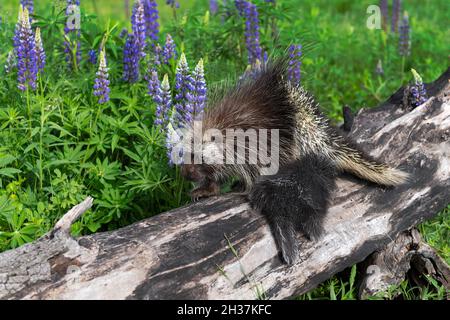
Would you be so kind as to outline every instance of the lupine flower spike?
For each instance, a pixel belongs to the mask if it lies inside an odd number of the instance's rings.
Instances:
[[[246,45],[248,53],[248,60],[250,65],[253,65],[257,59],[262,60],[262,50],[260,44],[259,24],[259,20],[258,13],[256,5],[250,2],[246,1],[244,3],[245,29]]]
[[[242,0],[235,0],[235,5],[237,9],[240,16],[244,16],[245,14],[245,10],[246,2],[248,1]]]
[[[414,107],[417,107],[421,105],[427,101],[427,93],[421,77],[414,69],[410,69],[414,77],[414,83],[411,87],[411,102]]]
[[[289,52],[289,62],[288,75],[288,79],[292,85],[296,85],[295,86],[300,84],[301,76],[301,69],[300,71],[301,66],[302,46],[300,45],[291,45],[288,50]]]
[[[29,87],[34,90],[36,87],[36,81],[38,69],[37,62],[37,57],[35,43],[35,38],[31,26],[29,16],[28,9],[21,6],[19,13],[19,20],[16,27],[14,38],[14,44],[17,58],[18,76],[18,88],[24,92]]]
[[[145,42],[146,35],[145,18],[143,0],[136,0],[133,9],[132,18],[131,16],[132,24],[132,28],[138,50],[141,57],[146,56],[144,51],[146,43]]]
[[[80,64],[81,60],[81,44],[79,40],[80,34],[80,30],[70,27],[66,23],[64,31],[66,38],[64,42],[64,51],[66,55],[66,60],[70,68],[74,68],[75,66],[74,62],[76,61],[76,64]],[[80,0],[67,0],[66,16],[73,15],[73,10],[74,6],[80,6]],[[75,49],[72,46],[71,41],[73,41]],[[73,55],[75,50],[75,58]]]
[[[41,37],[40,28],[36,28],[35,41],[36,50],[37,56],[37,60],[38,68],[39,70],[43,70],[45,66],[46,60],[46,55],[44,50],[42,41]]]
[[[152,95],[153,99],[156,104],[155,125],[163,125],[167,123],[169,111],[170,111],[172,102],[171,97],[170,87],[167,74],[164,77],[162,83],[159,82],[157,71],[153,71],[151,77],[149,84],[149,93]]]
[[[20,2],[23,7],[28,9],[29,14],[33,14],[34,12],[34,0],[20,0]]]
[[[144,4],[145,24],[146,34],[148,38],[154,41],[158,40],[159,29],[158,16],[159,14],[156,1],[154,0],[144,0]]]
[[[178,9],[180,5],[178,1],[174,0],[166,0],[166,4],[172,7],[172,8],[176,8]]]
[[[127,28],[123,28],[120,33],[119,36],[122,40],[124,38],[128,35],[128,31]]]
[[[154,51],[153,61],[156,66],[162,65],[161,64],[161,60],[162,52],[163,50],[159,44],[156,44]]]
[[[126,41],[123,54],[123,80],[132,83],[136,82],[139,78],[139,65],[140,55],[138,46],[135,40],[135,34],[129,34]]]
[[[193,90],[190,95],[191,102],[193,111],[193,118],[196,120],[200,119],[202,115],[205,108],[206,101],[207,95],[207,91],[206,82],[204,76],[204,70],[203,59],[200,59],[194,71],[193,76]]]
[[[99,67],[97,72],[95,81],[94,86],[94,95],[99,97],[98,104],[103,104],[110,100],[109,94],[110,92],[109,83],[110,85],[107,64],[106,59],[105,52],[104,48],[100,53],[99,62]]]
[[[158,96],[160,96],[158,90],[160,90],[160,82],[159,80],[157,71],[155,69],[151,69],[153,70],[150,70],[150,77],[148,77],[148,93],[157,104],[158,102],[156,101]]]
[[[193,111],[190,99],[190,95],[193,90],[193,79],[190,73],[189,67],[184,53],[182,53],[176,70],[176,75],[175,88],[176,92],[175,98],[176,102],[175,109],[177,113],[176,119],[179,123],[178,124],[183,127],[182,123],[188,123],[192,121]]]
[[[405,12],[401,23],[399,29],[399,54],[402,56],[409,56],[411,52],[411,31],[409,23],[409,18],[407,13]]]
[[[94,65],[98,64],[97,63],[97,54],[96,50],[92,49],[88,51],[89,58],[89,62]]]
[[[170,34],[167,34],[166,39],[166,40],[162,55],[164,64],[168,64],[170,59],[176,59],[176,46]]]
[[[399,27],[399,22],[401,14],[402,9],[401,0],[393,0],[392,14],[391,29],[392,32],[397,32],[397,31]]]
[[[218,1],[216,0],[211,0],[209,1],[210,5],[210,13],[214,15],[218,12]]]

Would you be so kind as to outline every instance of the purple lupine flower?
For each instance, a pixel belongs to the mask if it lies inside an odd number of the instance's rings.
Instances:
[[[218,1],[216,0],[211,0],[209,1],[210,7],[210,13],[214,15],[218,12]]]
[[[190,99],[190,94],[193,90],[193,79],[190,73],[189,67],[184,53],[182,53],[178,64],[176,70],[175,88],[176,92],[175,99],[176,100],[175,109],[177,113],[176,118],[180,126],[184,125],[181,123],[189,123],[192,119],[193,111]]]
[[[248,60],[251,65],[255,63],[257,59],[261,61],[261,57],[262,51],[260,44],[259,26],[259,22],[258,13],[256,5],[252,4],[251,2],[245,1],[244,13],[245,19],[245,29],[246,45],[248,53]]]
[[[162,55],[164,64],[168,64],[170,59],[176,59],[177,54],[176,53],[176,46],[170,34],[167,34],[166,39],[166,41],[164,46]]]
[[[79,29],[71,28],[70,29],[66,22],[64,29],[65,36],[64,47],[64,52],[66,56],[66,61],[70,68],[75,68],[75,61],[77,65],[80,64],[82,56],[81,55],[81,44],[79,40],[81,34]],[[66,15],[68,19],[74,12],[74,6],[80,7],[80,0],[67,0]],[[74,48],[72,47],[72,43],[76,47]]]
[[[110,92],[109,84],[110,84],[107,65],[105,53],[104,49],[100,52],[99,67],[96,76],[95,82],[93,87],[95,96],[99,97],[98,104],[103,104],[110,100],[109,94]]]
[[[20,2],[23,7],[28,9],[29,14],[33,14],[34,12],[34,0],[20,0]]]
[[[246,3],[248,1],[242,0],[235,0],[235,5],[237,9],[240,16],[244,16],[245,15],[245,11]]]
[[[192,107],[193,113],[193,118],[198,119],[200,118],[205,108],[207,95],[207,90],[206,83],[204,75],[204,68],[203,59],[200,59],[193,73],[193,90],[189,94],[189,99]]]
[[[139,48],[134,34],[132,33],[127,36],[127,38],[123,53],[123,79],[128,82],[131,83],[138,81],[139,77],[139,65],[140,57]]]
[[[393,0],[392,12],[391,31],[393,32],[397,32],[399,28],[399,22],[402,10],[402,5],[401,0]]]
[[[29,9],[21,7],[19,14],[19,20],[16,26],[14,41],[15,50],[17,58],[18,74],[18,88],[24,92],[29,87],[34,90],[36,87],[36,81],[38,69],[37,60],[37,56],[35,44],[35,38],[31,27],[28,10]]]
[[[290,45],[288,50],[289,54],[288,80],[289,80],[291,84],[295,86],[300,84],[301,76],[301,66],[302,46],[300,45]]]
[[[411,87],[411,96],[412,100],[411,102],[414,107],[417,107],[421,105],[427,101],[428,97],[427,98],[427,93],[421,77],[417,72],[416,70],[412,69],[411,70],[412,74],[413,72],[414,79],[414,83]]]
[[[16,67],[17,65],[17,58],[14,50],[10,50],[8,54],[5,66],[5,73],[8,74],[12,71],[12,69]]]
[[[89,58],[89,62],[94,65],[98,64],[97,63],[97,54],[96,50],[92,49],[90,50],[89,50],[88,54]]]
[[[159,29],[158,16],[159,14],[156,1],[154,0],[144,0],[144,6],[145,22],[146,34],[148,38],[154,41],[158,40]]]
[[[388,12],[388,0],[380,0],[379,3],[380,10],[381,14],[382,22],[382,26],[385,31],[387,30]]]
[[[381,76],[384,75],[384,72],[381,59],[379,59],[377,63],[377,65],[375,69],[375,72],[376,74]]]
[[[399,27],[399,54],[402,56],[409,56],[411,52],[411,31],[409,23],[409,18],[407,13],[405,11],[405,13]]]
[[[160,87],[160,82],[158,76],[157,70],[153,69],[151,69],[149,73],[150,73],[150,77],[148,77],[148,93],[153,99],[154,101],[159,95],[158,90]]]
[[[132,24],[132,28],[139,53],[142,57],[146,55],[144,51],[146,43],[145,41],[146,33],[144,7],[142,0],[136,0],[133,9],[132,18],[131,16]]]
[[[152,70],[151,77],[149,83],[149,93],[152,97],[156,105],[155,121],[155,125],[163,125],[167,122],[168,118],[168,114],[170,110],[171,106],[171,96],[170,87],[167,74],[163,77],[163,81],[161,84],[158,78],[158,74],[156,70]]]
[[[119,36],[122,40],[124,38],[128,35],[128,31],[127,28],[123,28],[120,33]]]
[[[158,66],[162,65],[161,64],[162,49],[160,45],[158,44],[156,44],[154,51],[153,59],[153,63]]]
[[[165,74],[162,81],[160,87],[160,91],[159,89],[158,94],[160,94],[159,104],[159,108],[160,108],[163,121],[167,121],[169,112],[171,110],[172,104],[172,100],[170,86],[167,73]]]
[[[172,7],[173,8],[179,8],[180,5],[178,1],[174,0],[166,0],[166,4]]]
[[[46,56],[43,45],[41,37],[40,28],[36,28],[35,39],[35,45],[37,57],[37,62],[38,68],[39,70],[43,70],[45,66],[46,62]]]

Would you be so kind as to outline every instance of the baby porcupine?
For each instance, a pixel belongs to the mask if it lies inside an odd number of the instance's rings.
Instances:
[[[267,139],[279,149],[279,163],[281,170],[279,174],[262,179],[255,184],[265,166],[258,160],[255,164],[246,161],[259,151],[244,142],[246,152],[244,163],[220,164],[216,163],[182,164],[182,175],[198,184],[191,194],[194,200],[201,198],[219,194],[220,184],[232,177],[238,177],[244,186],[253,207],[265,215],[268,219],[286,262],[292,263],[297,255],[293,228],[300,223],[303,227],[296,228],[313,238],[319,236],[321,228],[320,223],[326,211],[327,197],[333,184],[332,180],[335,172],[347,172],[380,185],[395,186],[404,183],[408,178],[408,174],[372,159],[356,148],[329,125],[328,119],[320,112],[317,103],[301,86],[292,86],[287,80],[287,59],[280,59],[263,67],[260,72],[251,79],[241,82],[213,106],[206,110],[201,120],[202,132],[213,129],[225,136],[229,129],[240,129],[244,131],[264,129],[278,129],[279,139]],[[211,150],[228,155],[236,151],[238,146],[222,149],[223,142],[202,136],[202,154],[204,161]],[[188,136],[193,135],[194,127],[187,127]]]
[[[269,223],[276,242],[281,252],[284,261],[288,264],[294,263],[298,255],[298,248],[295,235],[297,230],[310,239],[315,240],[323,234],[322,222],[328,208],[329,196],[335,185],[336,169],[328,159],[322,155],[306,154],[302,158],[282,167],[276,175],[270,176],[262,176],[258,178],[249,194],[249,200],[252,207],[263,214]]]

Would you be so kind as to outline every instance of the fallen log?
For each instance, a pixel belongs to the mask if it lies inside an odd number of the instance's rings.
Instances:
[[[263,218],[249,208],[244,195],[230,194],[201,201],[142,221],[115,231],[100,233],[73,239],[68,232],[71,223],[92,204],[92,198],[87,199],[60,220],[53,231],[34,242],[0,254],[0,299],[224,299],[287,298],[306,292],[338,272],[385,248],[402,232],[433,216],[450,202],[450,68],[438,80],[426,86],[431,98],[424,104],[412,110],[400,106],[403,100],[402,88],[387,101],[375,109],[362,110],[355,116],[349,136],[354,138],[371,155],[413,174],[410,183],[394,189],[381,188],[349,176],[340,177],[324,227],[327,233],[319,242],[309,242],[299,236],[301,244],[301,260],[290,268],[282,264],[269,229]],[[369,280],[361,292],[371,292]]]
[[[365,275],[362,280],[359,289],[359,297],[362,298],[385,292],[392,285],[399,285],[406,278],[409,272],[412,284],[423,288],[427,283],[422,275],[429,275],[440,282],[448,291],[450,287],[450,268],[446,263],[435,251],[435,250],[423,241],[417,229],[413,229],[403,232],[393,241],[385,247],[369,256],[362,264],[366,264]]]

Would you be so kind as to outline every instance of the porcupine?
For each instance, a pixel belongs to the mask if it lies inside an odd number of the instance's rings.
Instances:
[[[292,264],[297,256],[297,247],[294,230],[299,230],[310,239],[317,239],[323,232],[321,224],[327,209],[328,197],[335,184],[334,177],[340,172],[348,172],[360,178],[385,186],[396,186],[408,181],[408,173],[390,167],[369,157],[329,124],[329,120],[320,112],[319,107],[312,96],[301,86],[291,85],[287,78],[287,59],[279,59],[266,65],[251,78],[238,84],[204,113],[201,120],[202,130],[214,129],[226,136],[227,129],[240,129],[245,131],[251,129],[277,129],[279,133],[279,141],[270,141],[279,147],[279,163],[281,168],[277,174],[264,176],[260,174],[263,165],[259,162],[251,164],[247,161],[252,153],[258,153],[246,144],[245,164],[193,164],[183,163],[181,170],[183,176],[197,183],[197,187],[190,193],[194,200],[219,194],[221,184],[231,177],[238,177],[244,188],[252,207],[264,215],[268,221],[285,263]],[[214,149],[224,151],[216,145],[220,142],[203,137],[202,144],[203,160],[208,150]],[[235,145],[224,152],[236,152]],[[194,131],[192,126],[188,130],[188,136]]]

